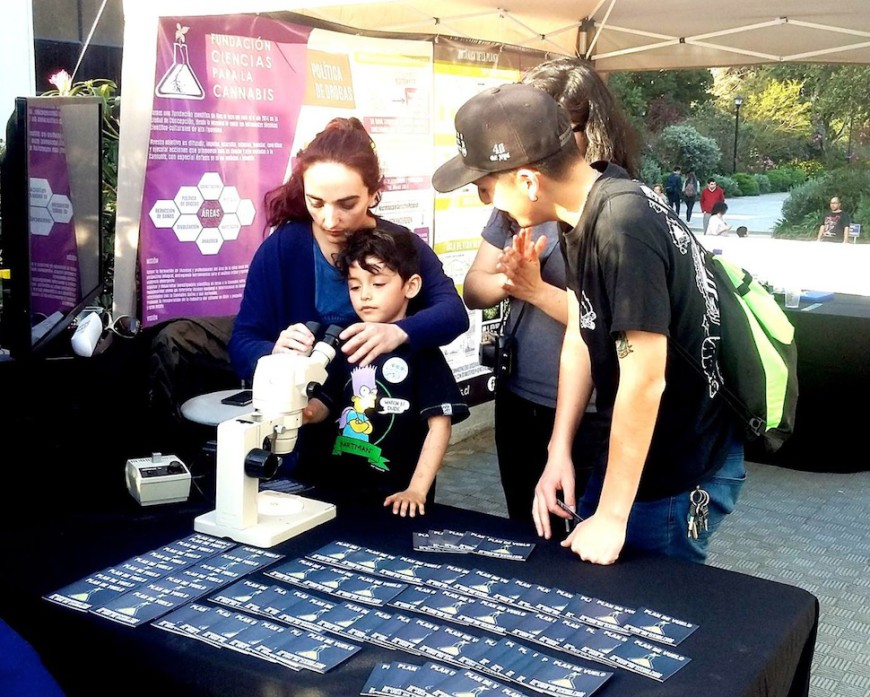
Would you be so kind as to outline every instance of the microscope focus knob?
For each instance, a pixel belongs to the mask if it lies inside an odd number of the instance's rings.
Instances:
[[[266,450],[255,448],[250,451],[246,456],[244,464],[245,474],[251,477],[263,480],[268,480],[275,476],[282,462],[282,458],[278,455]]]

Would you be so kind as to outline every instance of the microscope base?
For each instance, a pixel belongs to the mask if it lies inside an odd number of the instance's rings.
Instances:
[[[260,492],[258,502],[258,523],[246,528],[237,528],[217,524],[217,511],[212,511],[195,518],[194,531],[214,536],[231,539],[237,542],[263,548],[269,548],[315,527],[336,517],[336,506],[332,504],[295,495],[281,494],[276,497],[276,492]]]

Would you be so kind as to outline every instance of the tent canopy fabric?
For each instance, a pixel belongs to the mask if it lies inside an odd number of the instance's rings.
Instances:
[[[587,56],[601,72],[636,70],[717,67],[781,62],[870,63],[870,1],[866,0],[719,0],[664,0],[660,3],[641,0],[345,0],[339,3],[328,0],[291,0],[282,6],[285,10],[357,31],[454,37],[532,49],[554,54]]]

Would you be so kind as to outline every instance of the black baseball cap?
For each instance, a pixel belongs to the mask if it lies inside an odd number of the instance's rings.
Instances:
[[[459,154],[438,168],[431,179],[435,190],[443,193],[455,190],[491,173],[510,170],[542,160],[558,152],[568,143],[574,140],[569,114],[546,92],[531,85],[513,83],[490,88],[469,99],[455,114],[456,139]]]

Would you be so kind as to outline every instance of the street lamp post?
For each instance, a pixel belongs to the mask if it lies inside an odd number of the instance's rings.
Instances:
[[[736,173],[737,161],[737,152],[739,128],[739,110],[743,103],[743,96],[737,96],[734,98],[735,112],[735,129],[734,140],[733,159],[732,174]]]

